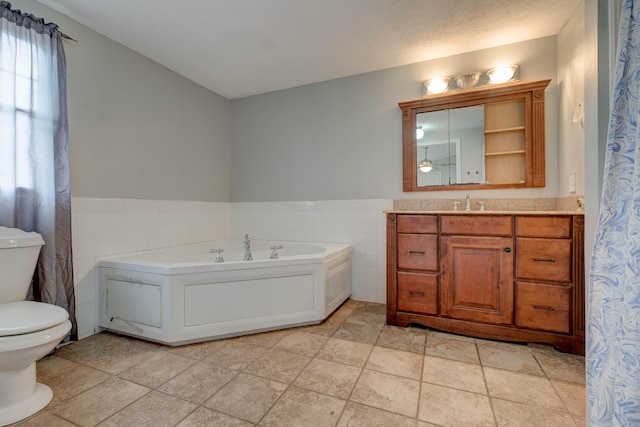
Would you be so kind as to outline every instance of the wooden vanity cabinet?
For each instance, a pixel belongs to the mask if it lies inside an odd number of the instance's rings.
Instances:
[[[584,239],[583,215],[501,215],[479,214],[415,214],[394,212],[387,214],[387,324],[402,326],[414,323],[449,332],[484,338],[518,342],[550,343],[560,351],[584,355]]]

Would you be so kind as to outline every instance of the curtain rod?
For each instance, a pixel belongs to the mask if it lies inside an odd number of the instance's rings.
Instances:
[[[64,33],[60,32],[61,37],[64,39],[72,41],[77,43],[78,41],[74,39],[68,35]]]

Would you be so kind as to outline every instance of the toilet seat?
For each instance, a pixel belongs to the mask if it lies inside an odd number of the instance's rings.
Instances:
[[[0,337],[7,337],[32,333],[44,330],[60,324],[68,319],[68,312],[62,308],[55,305],[31,301],[21,301],[4,304],[0,304]]]

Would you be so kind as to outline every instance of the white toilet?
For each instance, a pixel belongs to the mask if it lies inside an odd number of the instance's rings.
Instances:
[[[27,418],[42,409],[51,401],[53,394],[50,388],[36,381],[36,361],[48,354],[66,335],[71,327],[67,311],[55,305],[29,301],[25,301],[41,247],[45,244],[42,238],[38,233],[28,233],[18,229],[0,227],[0,425],[6,425]]]

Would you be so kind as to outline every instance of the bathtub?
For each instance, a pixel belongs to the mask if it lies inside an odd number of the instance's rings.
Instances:
[[[169,345],[178,345],[290,327],[320,323],[351,295],[351,246],[342,244],[276,242],[284,248],[277,251],[280,259],[270,259],[272,242],[251,241],[253,261],[243,261],[243,242],[226,241],[185,246],[100,261],[99,270],[98,324],[101,328],[136,337]],[[223,248],[224,263],[214,263],[215,257],[209,249]]]

